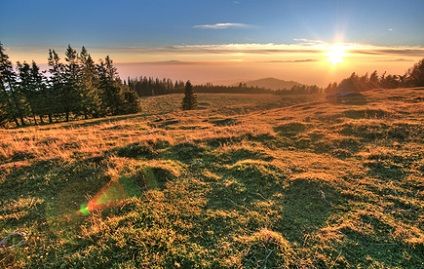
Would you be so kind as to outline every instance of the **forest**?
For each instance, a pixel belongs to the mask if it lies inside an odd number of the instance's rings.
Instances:
[[[114,66],[112,59],[108,56],[96,64],[84,46],[79,53],[69,45],[66,50],[63,63],[55,50],[49,50],[48,59],[49,70],[42,72],[39,67],[34,61],[30,64],[17,62],[15,70],[4,48],[0,43],[0,127],[12,121],[17,127],[32,124],[42,124],[81,118],[88,118],[137,112],[138,102],[136,93],[122,83]]]

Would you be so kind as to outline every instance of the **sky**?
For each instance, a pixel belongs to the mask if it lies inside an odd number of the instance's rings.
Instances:
[[[234,0],[84,0],[62,1],[42,0],[3,0],[1,4],[2,14],[0,18],[0,40],[5,46],[12,61],[35,61],[43,66],[47,61],[48,48],[56,49],[62,55],[68,43],[79,50],[84,44],[96,60],[111,55],[122,77],[143,75],[187,79],[200,83],[210,82],[221,83],[270,77],[321,85],[343,78],[355,71],[359,73],[377,71],[402,74],[419,59],[424,58],[424,15],[424,1],[418,0],[351,1],[341,0],[308,1],[304,0]]]

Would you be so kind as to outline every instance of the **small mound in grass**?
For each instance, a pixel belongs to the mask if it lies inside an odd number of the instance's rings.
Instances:
[[[424,138],[424,130],[422,126],[418,124],[397,123],[389,125],[381,122],[379,123],[370,123],[365,122],[361,123],[350,123],[343,125],[341,130],[341,134],[358,137],[365,141],[370,141],[387,139],[401,142],[410,141],[414,141],[421,142]]]
[[[186,143],[181,143],[176,145],[169,149],[168,153],[175,155],[176,159],[177,159],[183,162],[189,162],[193,160],[202,156],[204,152],[204,149],[200,146],[194,143],[190,143],[188,142]]]
[[[376,140],[383,139],[387,137],[387,131],[388,127],[386,124],[382,123],[378,123],[372,124],[364,123],[360,124],[348,123],[343,126],[341,130],[341,134],[349,136],[355,136],[360,138],[365,141],[371,141]]]
[[[242,259],[243,266],[246,268],[287,268],[293,265],[295,259],[293,251],[290,244],[280,233],[264,228],[249,236],[244,237],[240,240],[247,245],[246,252]]]
[[[220,159],[225,162],[230,163],[248,159],[254,159],[266,161],[272,161],[274,158],[264,152],[260,151],[255,151],[248,148],[241,148],[237,149],[233,149],[223,153],[220,155]]]
[[[152,158],[156,156],[157,154],[156,150],[150,145],[137,143],[133,143],[135,144],[130,144],[126,146],[115,149],[116,155],[120,157],[139,158]]]
[[[143,163],[135,168],[131,169],[132,171],[128,174],[125,175],[136,179],[141,179],[141,183],[147,188],[162,188],[167,181],[173,180],[178,177],[182,175],[182,166],[175,161],[167,160],[156,160]]]
[[[293,123],[289,123],[281,125],[275,128],[276,131],[282,135],[291,137],[296,136],[303,132],[307,129],[307,125],[304,124],[300,122],[291,122]]]
[[[265,161],[257,160],[248,160],[250,159],[240,161],[229,167],[229,172],[232,177],[236,179],[246,191],[244,195],[248,195],[249,197],[253,194],[261,193],[265,197],[274,193],[282,190],[284,182],[286,178],[286,173],[285,173],[277,167],[270,163]]]
[[[20,161],[34,159],[36,157],[34,153],[23,151],[18,151],[14,153],[11,158],[12,161]]]
[[[355,119],[362,119],[360,118],[369,119],[381,119],[390,117],[394,117],[393,116],[390,112],[384,110],[378,109],[365,109],[361,110],[347,110],[343,112],[343,115],[348,118]]]
[[[390,181],[391,180],[400,180],[407,176],[407,174],[402,166],[390,162],[386,162],[372,161],[373,162],[369,162],[365,163],[365,165],[368,169],[368,174],[373,177],[380,178],[378,179]]]
[[[268,162],[260,160],[254,160],[248,159],[246,160],[239,161],[230,167],[231,173],[234,176],[243,180],[243,182],[249,183],[257,185],[262,185],[265,183],[277,183],[280,178],[285,178],[285,175],[276,167]]]
[[[238,124],[238,121],[236,119],[230,118],[225,118],[223,119],[219,119],[211,121],[211,123],[212,123],[217,126],[229,126]]]

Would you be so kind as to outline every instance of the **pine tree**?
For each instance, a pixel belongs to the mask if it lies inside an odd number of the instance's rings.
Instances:
[[[62,63],[60,63],[60,59],[57,53],[53,50],[49,50],[49,54],[48,63],[50,67],[49,71],[50,75],[49,83],[49,87],[46,93],[46,100],[48,104],[46,107],[46,111],[49,119],[49,123],[53,123],[53,115],[57,113],[65,113],[65,110],[62,104],[65,100],[64,93],[64,79],[63,77],[64,67]]]
[[[120,89],[118,82],[117,84],[118,77],[116,69],[113,65],[113,63],[109,56],[105,57],[105,61],[101,60],[100,64],[97,66],[97,70],[99,81],[99,88],[102,93],[102,104],[103,110],[106,114],[111,115],[115,115],[118,113],[120,104],[120,95],[119,97]]]
[[[5,117],[14,121],[17,127],[19,124],[18,117],[21,121],[21,125],[25,125],[25,122],[23,118],[23,114],[19,105],[19,100],[15,88],[16,80],[16,75],[13,69],[12,63],[9,61],[9,57],[6,53],[2,43],[0,43],[0,89],[2,93],[0,102],[4,110],[2,118]]]
[[[187,81],[185,85],[185,95],[183,99],[182,106],[183,110],[191,110],[195,108],[197,104],[196,96],[195,96],[194,92],[193,87],[190,81]]]
[[[369,79],[370,87],[373,88],[378,88],[380,86],[379,77],[377,72],[376,70],[372,73],[371,74]]]
[[[22,64],[18,62],[17,65],[19,81],[17,84],[17,88],[21,96],[19,97],[20,102],[20,106],[23,110],[26,116],[32,116],[35,124],[38,124],[35,115],[35,109],[36,89],[33,84],[31,66],[25,62]]]
[[[40,70],[37,64],[33,60],[31,68],[31,80],[33,89],[35,96],[33,102],[32,100],[34,113],[38,115],[41,123],[44,123],[43,119],[43,115],[48,114],[47,109],[49,105],[48,100],[48,94],[46,82],[46,78]]]
[[[119,114],[125,114],[134,113],[138,112],[139,108],[139,104],[138,99],[136,92],[132,90],[126,85],[121,85],[120,97],[121,101],[121,105],[119,109]]]
[[[408,71],[407,75],[407,79],[409,83],[409,86],[416,87],[420,87],[424,86],[424,58],[417,63],[409,70]]]
[[[99,89],[97,88],[98,82],[96,66],[91,56],[83,45],[80,55],[80,59],[82,71],[82,88],[81,105],[85,119],[90,115],[96,117],[98,117],[101,111],[101,99]]]
[[[82,84],[82,71],[79,65],[78,60],[78,55],[75,49],[74,50],[69,44],[65,54],[65,59],[66,63],[64,66],[63,78],[64,80],[61,102],[60,102],[64,109],[65,113],[66,121],[69,121],[69,117],[71,113],[78,115],[82,110]]]

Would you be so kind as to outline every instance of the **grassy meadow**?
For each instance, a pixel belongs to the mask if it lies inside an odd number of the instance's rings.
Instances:
[[[26,239],[19,245],[0,248],[0,268],[424,268],[424,88],[365,91],[362,98],[335,103],[320,95],[306,97],[263,94],[198,94],[198,110],[180,111],[182,95],[175,94],[142,99],[139,114],[0,131],[0,240],[13,232],[21,232]]]

